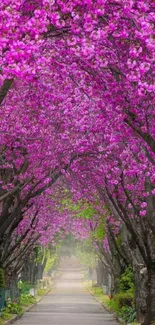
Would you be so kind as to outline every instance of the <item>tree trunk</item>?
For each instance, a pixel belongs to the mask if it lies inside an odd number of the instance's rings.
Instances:
[[[12,301],[16,301],[17,302],[19,298],[19,294],[18,283],[18,278],[16,274],[14,274],[11,276],[10,287],[9,285],[10,292],[10,296]]]
[[[149,267],[148,270],[148,277],[147,290],[148,288],[147,295],[147,301],[146,299],[147,305],[146,312],[146,316],[144,320],[143,325],[148,325],[155,324],[155,267]]]
[[[31,279],[30,283],[33,285],[36,285],[37,281],[36,278],[37,272],[37,268],[35,264],[36,263],[33,263],[31,268],[31,272],[30,276],[31,274]]]
[[[45,258],[42,264],[41,262],[36,263],[33,256],[33,258],[32,259],[27,261],[24,266],[22,270],[22,275],[21,277],[22,281],[25,281],[32,284],[32,285],[36,285],[38,280],[42,279],[44,270],[46,263],[47,259]]]
[[[138,323],[143,323],[144,320],[146,316],[146,311],[147,305],[146,301],[147,297],[147,287],[148,279],[147,270],[146,268],[141,266],[142,265],[135,265],[133,269],[134,274],[135,288],[135,302],[136,312],[136,316]]]
[[[103,282],[103,267],[101,262],[98,262],[98,265],[96,269],[97,273],[97,286],[102,286]]]
[[[30,283],[30,267],[28,263],[26,262],[23,267],[21,273],[21,280],[25,282]]]

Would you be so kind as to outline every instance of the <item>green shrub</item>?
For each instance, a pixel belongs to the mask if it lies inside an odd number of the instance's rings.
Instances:
[[[132,307],[133,309],[134,303],[134,294],[131,292],[122,292],[117,294],[116,294],[113,299],[112,299],[108,302],[109,308],[110,306],[110,309],[118,314],[120,313],[122,308],[125,307]]]
[[[135,308],[131,307],[124,307],[126,306],[122,307],[120,314],[119,314],[121,318],[123,318],[126,322],[127,323],[131,323],[135,321],[136,319],[136,312]]]
[[[8,320],[13,317],[12,316],[12,315],[5,310],[4,309],[1,315],[1,318],[4,320]],[[0,322],[0,324],[1,324],[1,323]]]
[[[25,282],[19,281],[18,283],[18,287],[20,290],[21,294],[29,294],[30,290],[30,288],[33,286],[27,282]]]
[[[130,323],[136,320],[136,311],[134,307],[134,295],[132,292],[128,291],[126,292],[122,292],[115,295],[114,298],[107,302],[107,305],[110,307],[111,311],[115,312],[118,316],[125,320],[126,323]]]
[[[35,297],[33,297],[33,296],[29,294],[25,295],[27,294],[22,294],[20,298],[20,301],[21,305],[25,305],[26,306],[34,304],[36,301]]]
[[[129,292],[121,292],[115,295],[114,299],[118,304],[120,307],[121,308],[125,306],[132,307],[134,302],[134,295],[133,293],[128,291]]]
[[[133,272],[131,266],[127,267],[125,271],[120,277],[117,282],[117,286],[120,292],[125,292],[129,290],[133,292],[134,292],[134,279]]]
[[[8,313],[12,314],[16,314],[18,315],[23,313],[23,311],[22,307],[19,303],[13,302],[10,301],[10,298],[7,302],[7,305],[5,309],[4,308],[4,312],[10,314]]]

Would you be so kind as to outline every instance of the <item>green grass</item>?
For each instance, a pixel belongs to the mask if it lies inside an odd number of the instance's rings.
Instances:
[[[50,289],[38,289],[37,294],[38,296],[42,296],[46,294],[49,290]]]
[[[11,319],[11,317],[12,319],[14,315],[9,313],[8,312],[4,310],[1,315],[0,318],[0,325],[6,324],[5,323],[6,321]]]

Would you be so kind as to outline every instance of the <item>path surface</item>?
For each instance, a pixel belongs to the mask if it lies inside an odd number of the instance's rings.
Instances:
[[[101,306],[86,290],[82,282],[82,277],[79,269],[70,266],[62,269],[61,276],[57,280],[54,287],[50,293],[46,296],[35,306],[20,319],[13,324],[18,325],[32,325],[36,324],[41,325],[87,325],[115,325],[117,324],[113,316],[105,311]]]

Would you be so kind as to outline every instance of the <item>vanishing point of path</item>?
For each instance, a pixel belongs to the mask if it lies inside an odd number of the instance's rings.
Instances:
[[[50,325],[106,325],[116,325],[115,317],[103,309],[101,305],[88,293],[84,286],[82,282],[82,277],[79,269],[73,265],[67,265],[61,269],[62,272],[60,276],[57,280],[52,290],[36,305],[28,312],[25,313],[23,317],[14,323],[16,325]]]

